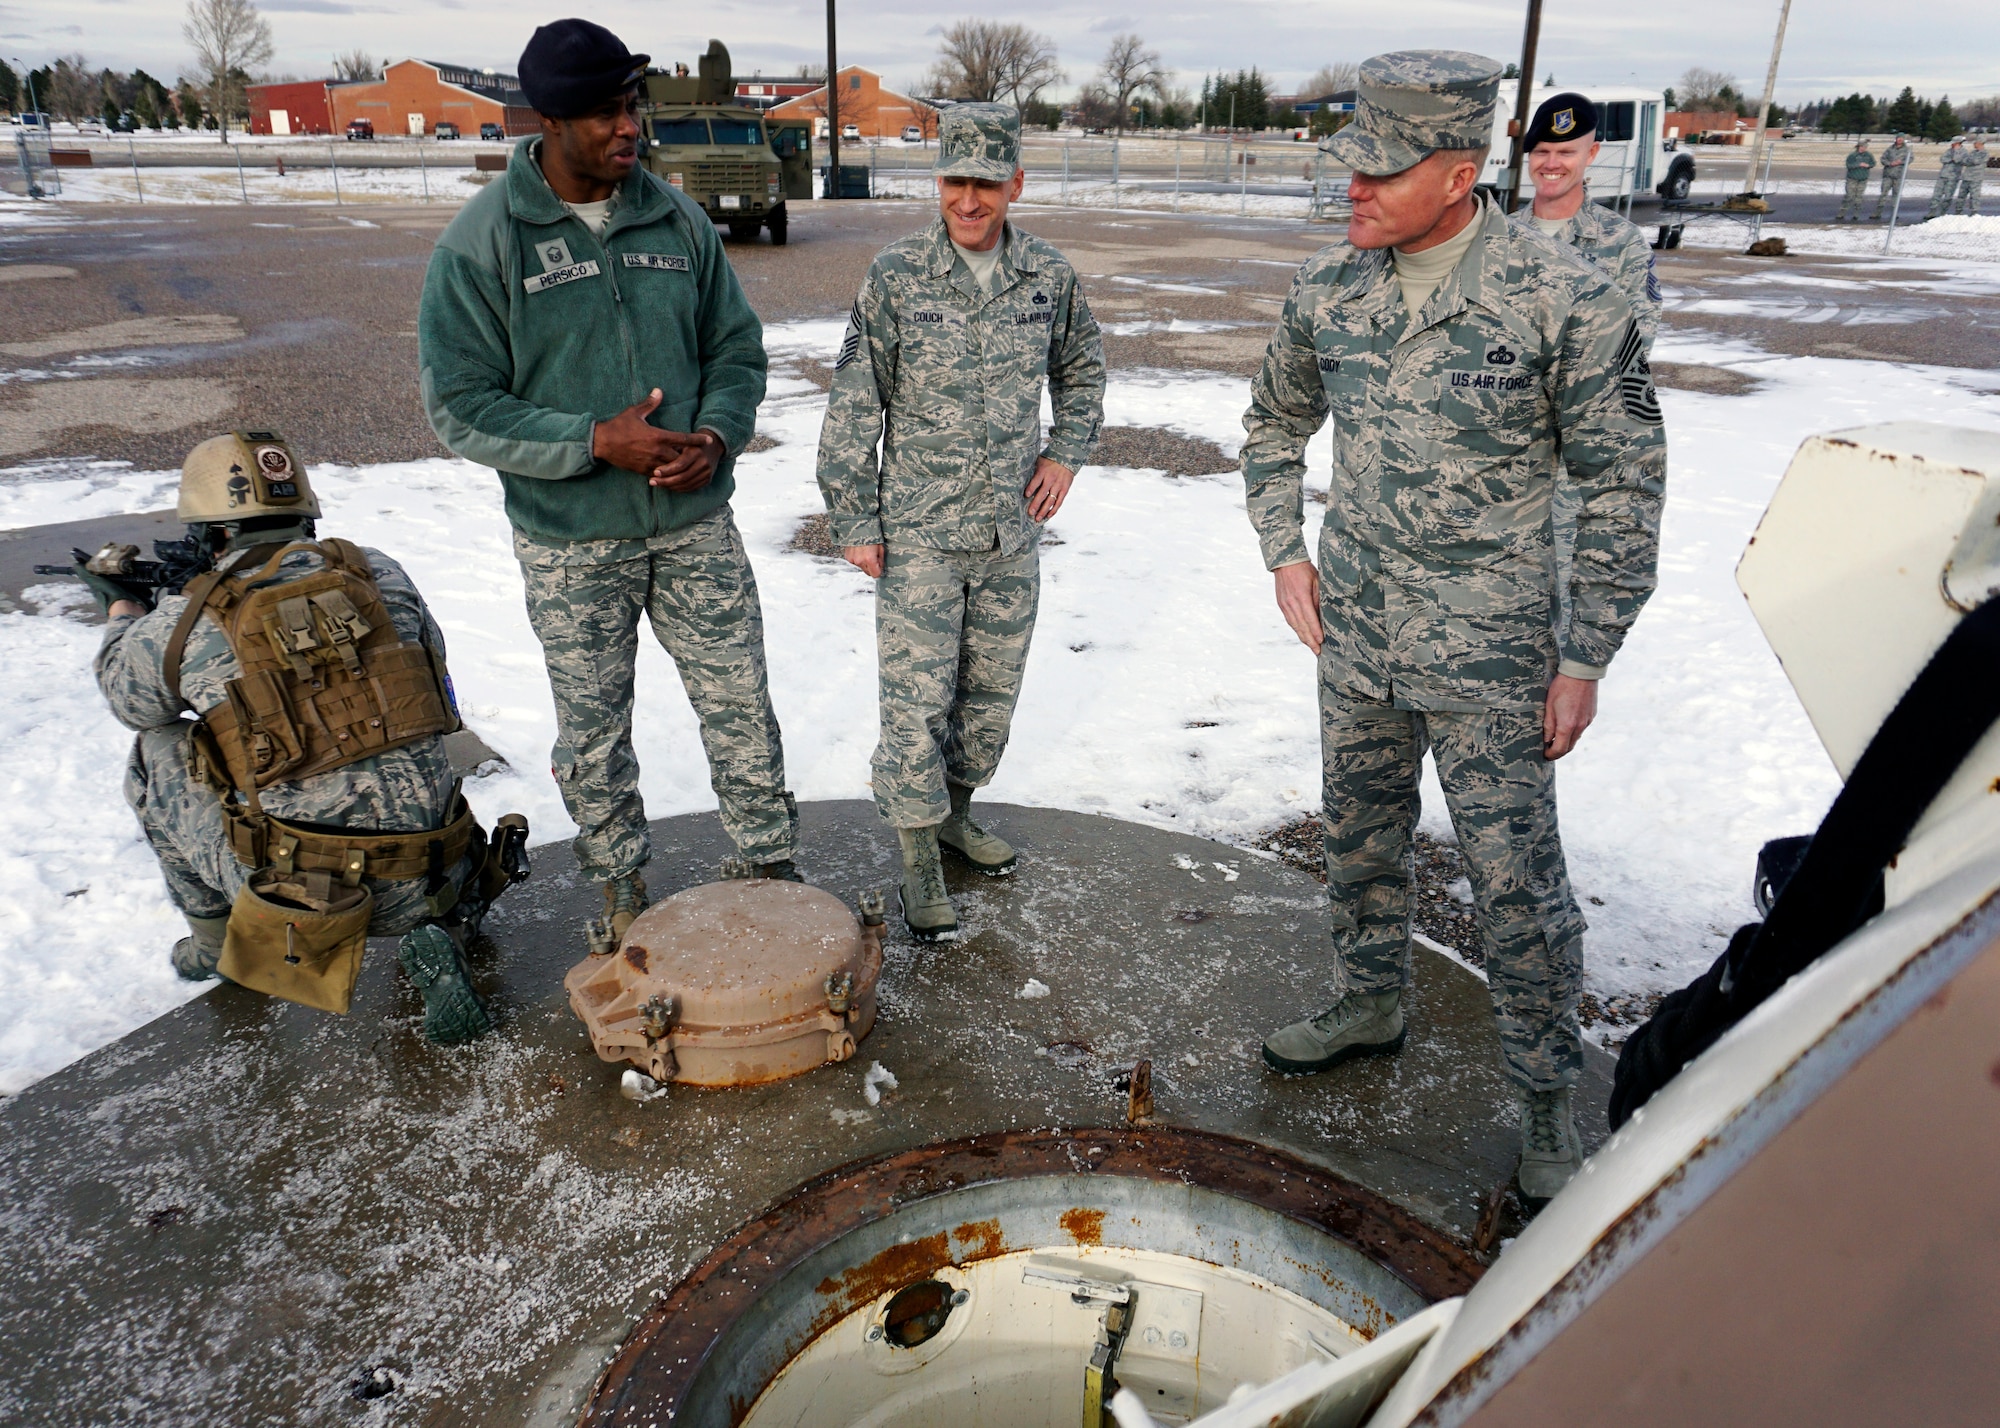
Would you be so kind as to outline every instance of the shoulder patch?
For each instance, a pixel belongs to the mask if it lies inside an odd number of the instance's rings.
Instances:
[[[1662,301],[1662,291],[1657,276],[1655,258],[1649,253],[1647,261],[1646,294],[1649,299],[1656,303]]]
[[[858,298],[851,312],[848,325],[833,368],[837,372],[853,362],[858,354],[864,320]]]
[[[1621,398],[1625,413],[1634,420],[1651,425],[1660,424],[1662,415],[1649,365],[1645,358],[1644,345],[1636,320],[1629,320],[1617,361]]]

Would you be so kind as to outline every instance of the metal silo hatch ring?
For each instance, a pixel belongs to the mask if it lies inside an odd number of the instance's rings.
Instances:
[[[642,1316],[600,1377],[581,1421],[586,1425],[737,1425],[790,1362],[836,1325],[857,1316],[878,1327],[895,1294],[930,1281],[950,1285],[981,1264],[1043,1244],[1111,1249],[1156,1234],[1182,1235],[1175,1213],[1238,1224],[1235,1239],[1204,1252],[1207,1264],[1253,1259],[1309,1299],[1362,1306],[1345,1316],[1363,1338],[1431,1301],[1465,1293],[1483,1272],[1472,1250],[1379,1195],[1283,1151],[1199,1130],[1159,1128],[999,1132],[887,1154],[824,1172],[736,1230]],[[1008,1240],[1006,1226],[1015,1207],[1061,1228],[1030,1243]],[[962,1329],[962,1316],[948,1307],[933,1344],[881,1352],[926,1354]],[[1173,1252],[1202,1258],[1175,1238]]]

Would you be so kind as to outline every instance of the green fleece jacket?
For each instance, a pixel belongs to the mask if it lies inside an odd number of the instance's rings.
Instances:
[[[733,491],[733,461],[751,438],[768,368],[760,327],[706,214],[675,190],[640,168],[626,180],[599,239],[552,192],[537,164],[538,138],[516,145],[503,180],[488,185],[453,220],[436,244],[427,272],[418,320],[422,394],[428,418],[443,444],[461,456],[499,471],[512,525],[534,538],[561,541],[645,538],[687,525],[722,506]],[[709,486],[688,494],[670,493],[592,456],[594,425],[643,399],[657,386],[664,396],[650,421],[669,431],[712,429],[727,452]]]

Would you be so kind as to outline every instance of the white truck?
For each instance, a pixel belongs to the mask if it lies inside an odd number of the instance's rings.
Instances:
[[[1598,106],[1598,139],[1603,148],[1585,176],[1593,200],[1609,200],[1628,211],[1633,197],[1651,192],[1672,203],[1686,200],[1696,173],[1692,154],[1677,151],[1680,140],[1663,132],[1667,106],[1662,91],[1625,87],[1597,87],[1576,85],[1573,92],[1585,94]],[[1496,188],[1504,187],[1511,146],[1506,128],[1514,116],[1518,81],[1502,81],[1491,146],[1481,183]],[[1544,100],[1571,88],[1538,86],[1532,90],[1529,117]],[[1527,178],[1523,198],[1532,192],[1532,176]]]

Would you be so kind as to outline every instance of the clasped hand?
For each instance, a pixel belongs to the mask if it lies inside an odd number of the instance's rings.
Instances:
[[[720,438],[708,430],[682,434],[652,426],[647,419],[662,402],[662,392],[656,388],[642,401],[595,425],[592,455],[619,467],[646,476],[651,486],[682,493],[699,490],[712,480],[725,451]]]

